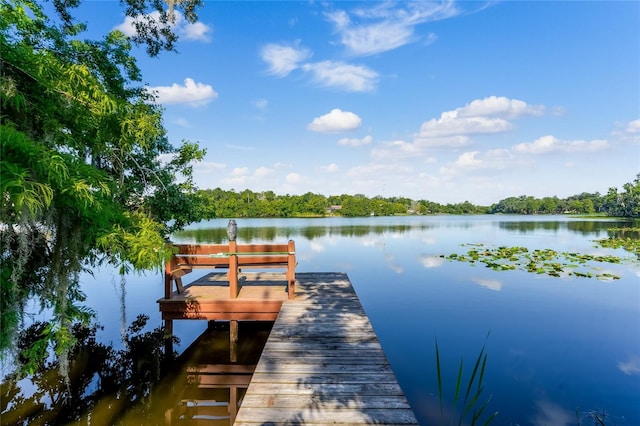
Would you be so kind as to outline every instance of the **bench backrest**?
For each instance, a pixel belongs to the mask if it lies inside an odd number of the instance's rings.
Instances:
[[[294,285],[296,264],[295,255],[295,245],[293,240],[289,240],[287,244],[237,244],[234,240],[227,244],[183,244],[175,245],[177,251],[165,265],[165,298],[170,299],[172,292],[172,281],[175,281],[178,291],[182,291],[182,276],[190,272],[194,268],[224,268],[229,269],[230,290],[233,298],[238,296],[238,272],[242,267],[263,268],[281,267],[286,269],[289,297],[294,299],[295,295]]]
[[[176,245],[178,251],[171,261],[168,269],[173,270],[181,266],[200,267],[213,267],[228,268],[231,255],[237,255],[237,262],[239,266],[245,265],[274,264],[287,264],[291,256],[295,256],[295,247],[292,240],[287,244],[234,244],[233,242],[228,245],[224,244],[194,244]]]

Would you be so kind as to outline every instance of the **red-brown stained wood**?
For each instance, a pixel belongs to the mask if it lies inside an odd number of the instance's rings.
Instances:
[[[288,298],[295,298],[295,243],[291,240],[286,244],[238,244],[234,241],[230,241],[228,245],[224,244],[185,244],[175,245],[176,253],[165,265],[165,299],[171,299],[174,294],[172,286],[175,282],[178,295],[184,291],[182,277],[191,272],[193,268],[228,269],[227,278],[230,298],[235,298],[239,296],[240,290],[239,274],[244,269],[280,268],[285,270],[284,275]]]
[[[319,425],[342,424],[418,425],[415,416],[399,384],[370,323],[346,274],[336,273],[305,273],[294,276],[297,281],[295,299],[289,296],[290,288],[283,288],[282,283],[290,278],[271,272],[244,273],[239,271],[238,278],[242,284],[236,298],[230,298],[226,274],[211,273],[184,287],[184,292],[158,300],[163,319],[170,325],[173,319],[267,320],[275,322],[257,365],[250,367],[253,373],[237,417],[234,410],[229,411],[235,426],[309,424]],[[198,385],[204,387],[228,386],[233,393],[241,383],[246,385],[248,377],[222,379],[224,383],[219,383],[212,373],[214,368],[203,367],[198,374]],[[237,407],[237,395],[231,394],[229,407]]]

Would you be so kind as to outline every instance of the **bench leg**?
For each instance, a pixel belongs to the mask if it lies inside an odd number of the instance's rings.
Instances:
[[[182,280],[179,276],[178,278],[175,278],[175,281],[177,293],[183,293],[184,291]]]
[[[291,276],[291,274],[287,272],[288,298],[289,299],[295,299],[295,276]]]

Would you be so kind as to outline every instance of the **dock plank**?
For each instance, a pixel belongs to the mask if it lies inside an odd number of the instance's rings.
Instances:
[[[297,273],[296,299],[284,301],[240,407],[234,425],[239,426],[262,424],[277,425],[306,424],[320,425],[329,424],[350,424],[418,425],[417,420],[389,364],[367,316],[346,274],[336,273]]]

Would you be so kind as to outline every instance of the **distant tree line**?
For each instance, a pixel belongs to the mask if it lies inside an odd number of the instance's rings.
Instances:
[[[453,204],[442,204],[426,200],[414,200],[404,197],[377,197],[369,198],[361,194],[351,195],[346,194],[327,196],[309,192],[302,195],[277,195],[272,191],[256,192],[246,189],[241,192],[223,190],[219,188],[198,191],[200,213],[195,215],[205,219],[235,217],[294,217],[338,215],[348,217],[405,215],[450,214],[590,214],[596,213],[622,217],[640,217],[640,173],[633,182],[625,184],[620,192],[617,188],[610,188],[606,196],[599,193],[583,193],[562,199],[555,196],[540,198],[530,196],[508,197],[490,206],[477,206],[467,201]]]
[[[640,217],[640,174],[638,174],[633,182],[624,184],[622,191],[612,187],[604,196],[597,192],[593,193],[583,193],[562,199],[555,197],[536,198],[531,196],[510,197],[493,204],[486,213],[495,214],[499,213],[508,214],[563,214],[567,213],[574,214],[605,214],[609,216],[624,217]]]

